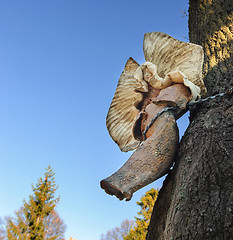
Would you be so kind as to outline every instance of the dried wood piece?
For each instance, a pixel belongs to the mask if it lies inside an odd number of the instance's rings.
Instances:
[[[115,173],[109,177],[101,181],[101,186],[107,193],[111,195],[115,195],[118,199],[122,200],[125,198],[127,201],[131,199],[133,193],[139,189],[145,186],[166,174],[172,165],[173,160],[177,147],[179,138],[178,135],[178,130],[174,116],[169,113],[165,113],[155,122],[156,126],[154,133],[144,142],[143,142],[124,165]]]

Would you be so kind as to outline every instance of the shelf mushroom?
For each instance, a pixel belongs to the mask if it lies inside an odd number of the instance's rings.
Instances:
[[[172,165],[179,141],[178,131],[176,120],[186,112],[188,103],[198,100],[206,95],[206,89],[202,78],[203,50],[201,46],[177,40],[166,34],[159,32],[145,33],[143,47],[146,62],[140,65],[132,58],[129,58],[121,75],[111,104],[107,115],[106,122],[107,128],[111,137],[117,144],[121,151],[125,152],[136,149],[127,162],[117,171],[109,177],[101,181],[101,186],[109,195],[114,195],[121,200],[125,199],[130,200],[134,192],[161,177],[167,173]]]

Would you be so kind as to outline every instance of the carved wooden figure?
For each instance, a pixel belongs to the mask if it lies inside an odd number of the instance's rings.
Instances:
[[[101,181],[101,186],[109,195],[114,195],[121,200],[125,199],[130,200],[134,192],[166,174],[172,165],[174,156],[178,145],[179,138],[176,120],[187,111],[187,103],[197,100],[206,95],[206,89],[202,79],[203,50],[201,46],[189,43],[179,41],[166,34],[158,32],[146,33],[144,37],[143,48],[146,62],[140,65],[132,58],[128,60],[120,77],[115,94],[109,109],[106,120],[106,124],[111,137],[118,145],[121,150],[125,152],[136,149],[129,159],[119,170],[109,177]]]

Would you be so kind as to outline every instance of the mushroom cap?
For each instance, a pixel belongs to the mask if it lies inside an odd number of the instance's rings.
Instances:
[[[149,33],[146,33],[144,37],[143,47],[145,58],[147,62],[140,66],[133,58],[129,58],[121,75],[112,101],[106,118],[106,123],[109,134],[123,152],[126,152],[134,149],[138,147],[141,141],[135,139],[133,135],[133,129],[136,118],[141,109],[138,108],[139,104],[143,99],[143,92],[148,92],[148,86],[147,82],[143,80],[142,73],[143,67],[148,67],[153,72],[153,76],[158,80],[165,77],[170,72],[178,70],[183,73],[186,78],[184,84],[190,88],[191,88],[190,82],[198,86],[201,90],[201,95],[203,98],[206,94],[206,89],[202,79],[203,51],[201,46],[177,40],[166,34],[159,32],[153,32]]]
[[[137,89],[143,92],[148,91],[146,82],[140,82],[134,78],[134,74],[139,65],[133,58],[129,58],[121,75],[112,101],[107,115],[106,121],[106,125],[110,135],[117,144],[121,150],[121,151],[126,152],[137,148],[140,142],[133,137],[132,129],[136,118],[140,110],[137,107],[137,103],[141,102],[143,97],[141,93],[134,90]]]
[[[196,85],[201,88],[201,96],[204,97],[207,91],[202,78],[202,67],[204,59],[204,55],[203,48],[199,45],[194,44],[180,41],[164,33],[158,32],[152,32],[144,34],[143,49],[146,61],[151,62],[157,66],[157,71],[159,76],[163,78],[170,72],[173,71],[178,70],[184,74],[188,79],[190,81]]]
[[[143,71],[146,67],[152,74],[152,78],[153,78],[157,81],[161,81],[164,79],[160,77],[157,72],[157,66],[154,64],[150,62],[146,62],[144,63],[138,67],[136,71],[135,70],[134,78],[141,82],[141,81],[145,81],[143,79]],[[149,83],[151,84],[150,81]]]

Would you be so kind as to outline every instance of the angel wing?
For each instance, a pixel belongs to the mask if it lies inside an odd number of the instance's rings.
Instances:
[[[158,75],[163,78],[170,72],[177,70],[181,71],[188,79],[190,81],[196,85],[201,88],[201,95],[204,97],[206,94],[206,88],[202,79],[202,68],[204,57],[203,50],[201,46],[195,44],[183,42],[173,38],[165,33],[157,32],[151,32],[144,35],[143,49],[146,61],[151,62],[157,66]]]
[[[141,92],[148,92],[148,87],[146,81],[139,81],[134,78],[134,73],[139,66],[139,65],[133,58],[129,58],[121,75],[111,104],[107,115],[106,122],[107,128],[111,137],[118,145],[122,152],[126,152],[137,148],[141,141],[134,139],[132,131],[135,120],[140,110],[137,107],[138,103],[141,102],[143,97]]]

